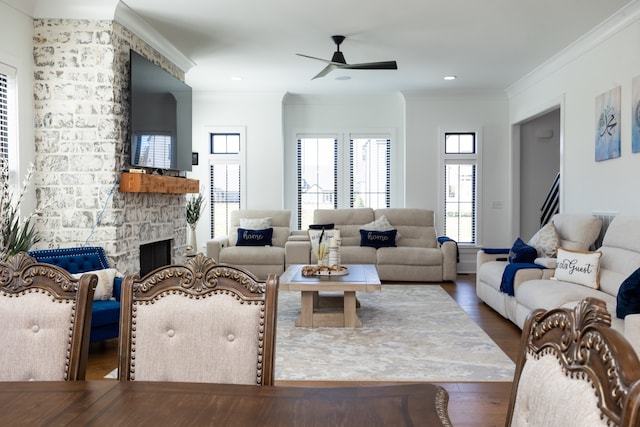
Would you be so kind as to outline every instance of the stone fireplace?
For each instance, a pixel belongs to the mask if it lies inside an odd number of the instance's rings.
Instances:
[[[186,245],[185,195],[119,192],[120,173],[129,165],[128,120],[129,50],[133,49],[183,80],[185,73],[116,21],[94,20],[34,19],[34,35],[35,174],[34,178],[39,216],[37,224],[42,240],[33,248],[38,249],[83,246],[103,246],[110,263],[123,274],[139,272],[141,243],[170,240],[172,262],[180,262]]]

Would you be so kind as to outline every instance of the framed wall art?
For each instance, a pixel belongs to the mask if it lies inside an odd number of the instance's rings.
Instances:
[[[631,123],[632,135],[632,152],[636,153],[640,152],[640,76],[636,76],[632,81],[632,111]]]
[[[601,161],[620,157],[621,153],[620,115],[621,107],[621,87],[619,86],[596,97],[596,124],[595,147],[595,161]]]

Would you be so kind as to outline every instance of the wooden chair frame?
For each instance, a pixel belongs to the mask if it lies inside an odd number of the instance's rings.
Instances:
[[[527,357],[537,358],[545,354],[554,354],[566,374],[574,378],[588,378],[594,389],[602,417],[617,426],[635,426],[640,424],[640,362],[630,343],[618,332],[610,328],[611,318],[604,301],[594,298],[587,298],[579,303],[574,310],[559,308],[547,311],[539,310],[531,312],[524,326],[508,412],[506,426],[510,426],[512,422],[520,379]]]
[[[278,288],[278,275],[270,275],[266,281],[260,281],[255,275],[241,268],[224,264],[215,264],[214,260],[200,253],[190,259],[183,265],[176,264],[159,268],[151,272],[142,278],[136,275],[127,275],[123,281],[120,329],[119,356],[119,380],[132,380],[131,363],[134,339],[133,305],[137,301],[152,301],[163,293],[180,292],[197,298],[204,295],[222,290],[232,292],[244,301],[261,303],[264,316],[264,324],[260,339],[259,347],[261,351],[256,360],[257,374],[257,385],[273,385],[274,379],[275,349]]]
[[[66,376],[65,380],[69,381],[84,380],[86,375],[90,335],[93,297],[99,278],[94,274],[83,274],[80,279],[75,279],[64,269],[45,263],[38,263],[26,253],[22,252],[4,262],[0,262],[0,292],[10,295],[17,295],[37,288],[45,291],[58,301],[74,301],[75,307],[68,344]]]

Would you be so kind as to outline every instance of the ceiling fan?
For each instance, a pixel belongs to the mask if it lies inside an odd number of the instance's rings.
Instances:
[[[372,62],[368,63],[348,64],[345,59],[343,54],[340,50],[341,43],[345,40],[345,36],[339,35],[334,35],[332,38],[338,48],[334,53],[331,60],[327,60],[303,54],[296,54],[299,56],[317,60],[324,62],[328,64],[322,71],[312,78],[312,80],[326,75],[334,69],[348,69],[371,70],[397,70],[397,65],[396,61]]]

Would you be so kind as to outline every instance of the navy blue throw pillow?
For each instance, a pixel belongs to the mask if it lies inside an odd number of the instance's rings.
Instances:
[[[360,231],[361,239],[360,246],[364,246],[373,247],[377,249],[383,247],[396,247],[396,240],[397,230],[393,229],[394,230],[383,231],[365,230],[361,229]]]
[[[533,263],[537,256],[537,250],[531,246],[528,245],[521,240],[521,238],[517,238],[509,252],[509,256],[508,257],[509,263]]]
[[[252,230],[248,229],[238,228],[237,241],[236,246],[271,246],[272,242],[273,228],[262,229],[258,230]]]
[[[635,271],[626,279],[622,283],[618,291],[616,313],[617,317],[624,319],[627,314],[633,314],[640,313],[640,268]]]

